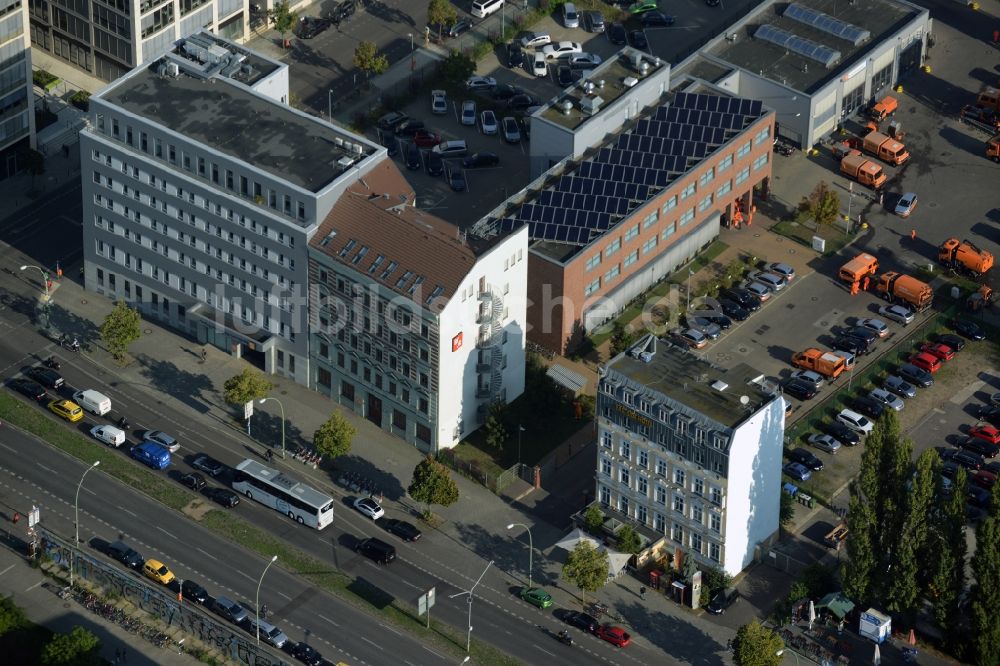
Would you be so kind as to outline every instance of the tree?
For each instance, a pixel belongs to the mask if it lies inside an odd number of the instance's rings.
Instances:
[[[459,497],[458,487],[451,477],[448,469],[428,455],[415,467],[412,480],[408,490],[409,495],[415,500],[426,504],[425,516],[430,514],[430,504],[436,504],[443,506],[449,506],[457,501]]]
[[[104,662],[98,653],[100,649],[100,640],[92,633],[77,625],[68,634],[62,633],[54,634],[51,639],[42,649],[41,662],[44,666],[54,666],[61,665],[81,666],[96,665]]]
[[[272,9],[268,10],[268,17],[281,36],[283,46],[287,43],[286,34],[292,30],[299,20],[297,13],[291,11],[287,0],[283,0],[280,4],[275,5]]]
[[[916,471],[912,478],[907,498],[906,516],[894,556],[892,575],[888,584],[889,593],[886,599],[886,610],[903,614],[912,621],[917,610],[919,591],[918,575],[923,564],[921,557],[928,535],[928,518],[933,506],[936,480],[939,475],[937,468],[940,458],[934,449],[923,451],[916,461]]]
[[[28,623],[27,618],[23,610],[15,604],[12,596],[9,596],[0,598],[0,637],[13,630],[25,627]]]
[[[366,79],[370,80],[370,76],[374,74],[378,75],[384,72],[388,69],[389,63],[387,56],[378,52],[377,46],[374,42],[362,41],[357,46],[354,53],[353,64],[366,74]]]
[[[262,373],[250,367],[244,367],[241,373],[225,381],[223,398],[227,403],[238,406],[265,397],[269,391],[273,388],[273,384],[264,377]]]
[[[840,200],[839,193],[831,189],[825,181],[820,181],[809,196],[803,198],[799,205],[799,212],[801,217],[811,218],[816,221],[817,225],[830,224],[834,222],[840,214]]]
[[[627,350],[632,343],[634,337],[634,333],[626,328],[620,321],[616,320],[613,324],[612,329],[612,334],[610,340],[610,355],[614,357]]]
[[[506,425],[506,403],[502,400],[496,400],[490,404],[487,418],[484,427],[487,447],[488,446],[502,452],[509,437]]]
[[[938,510],[931,513],[932,523],[931,537],[925,542],[923,561],[928,565],[927,579],[923,586],[927,589],[927,597],[932,602],[935,620],[953,649],[961,645],[959,626],[963,619],[959,606],[962,591],[966,588],[965,561],[967,546],[965,529],[966,515],[967,475],[965,469],[960,467],[956,470],[950,491],[944,491],[944,477],[938,477]],[[956,648],[956,657],[964,658]]]
[[[987,516],[982,519],[976,531],[976,550],[971,560],[971,567],[975,581],[971,595],[971,655],[978,666],[995,666],[998,662],[996,649],[1000,642],[1000,613],[996,612],[1000,604],[1000,497],[995,490]]]
[[[453,5],[447,0],[430,0],[427,12],[427,22],[432,25],[437,25],[438,31],[438,40],[440,41],[443,28],[454,24],[457,20],[457,13]]]
[[[790,493],[783,491],[780,494],[779,523],[781,527],[787,527],[788,525],[794,517],[794,507],[795,501],[793,497]]]
[[[694,575],[697,570],[697,564],[693,556],[688,552],[683,552],[681,563],[681,576],[684,581],[691,583]]]
[[[593,504],[588,507],[584,513],[584,525],[586,530],[593,534],[598,534],[602,527],[605,520],[605,515],[597,504]]]
[[[120,362],[126,357],[130,344],[141,338],[141,317],[137,310],[128,306],[123,300],[119,300],[112,311],[107,315],[100,328],[100,332],[102,339],[116,361]]]
[[[733,658],[737,666],[778,666],[783,659],[779,653],[783,650],[784,645],[780,637],[769,629],[761,625],[756,619],[748,624],[740,627],[733,642]]]
[[[633,555],[637,554],[642,548],[642,538],[630,524],[624,524],[618,531],[616,535],[616,549],[621,552],[626,554]]]
[[[568,556],[562,570],[562,577],[575,585],[581,590],[584,603],[588,592],[595,592],[607,582],[609,570],[609,563],[607,550],[598,550],[588,541],[580,541]]]
[[[703,598],[713,599],[715,595],[732,586],[733,581],[733,577],[721,569],[714,567],[704,567],[702,573],[702,584],[705,591]]]
[[[352,440],[356,433],[356,429],[343,415],[339,409],[329,417],[329,419],[316,430],[313,436],[313,444],[317,451],[326,457],[335,458],[345,455],[350,451]]]
[[[456,50],[452,49],[446,59],[442,62],[440,71],[445,80],[454,84],[458,84],[463,82],[469,78],[475,71],[476,67],[476,62],[472,59]]]

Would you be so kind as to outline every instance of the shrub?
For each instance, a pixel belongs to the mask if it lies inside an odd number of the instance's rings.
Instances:
[[[84,111],[89,111],[89,101],[90,93],[83,91],[76,91],[70,99],[71,104]]]

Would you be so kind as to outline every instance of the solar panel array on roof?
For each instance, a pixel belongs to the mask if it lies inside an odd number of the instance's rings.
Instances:
[[[754,34],[754,39],[760,39],[777,45],[816,61],[829,68],[841,60],[841,55],[839,51],[813,41],[790,33],[772,25],[765,24],[759,27]]]
[[[633,210],[656,194],[761,116],[763,107],[760,101],[691,93],[677,93],[672,103],[658,107],[650,116],[640,119],[631,131],[620,134],[572,171],[560,177],[556,183],[525,203],[511,216],[489,221],[501,231],[511,231],[527,223],[531,240],[542,240],[579,245],[588,244],[612,227]]]
[[[794,3],[790,3],[783,13],[784,16],[811,26],[845,40],[852,42],[855,47],[870,38],[870,31],[844,22],[820,11]]]

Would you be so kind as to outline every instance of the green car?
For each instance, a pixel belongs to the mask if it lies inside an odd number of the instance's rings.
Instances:
[[[542,609],[546,609],[553,605],[552,596],[540,588],[531,588],[529,589],[523,589],[520,594],[521,598]]]
[[[640,0],[629,6],[628,11],[632,14],[639,14],[659,9],[658,8],[658,3],[654,0]]]

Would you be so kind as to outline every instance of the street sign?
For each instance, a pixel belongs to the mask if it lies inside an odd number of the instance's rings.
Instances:
[[[254,404],[252,400],[248,401],[244,404],[244,419],[250,419],[253,414],[253,406]]]
[[[29,522],[29,527],[33,527],[40,522],[40,510],[37,506],[33,506],[28,516]]]
[[[432,587],[418,598],[417,602],[418,610],[418,617],[427,614],[427,627],[430,628],[430,608],[434,607],[435,599],[435,588]]]

